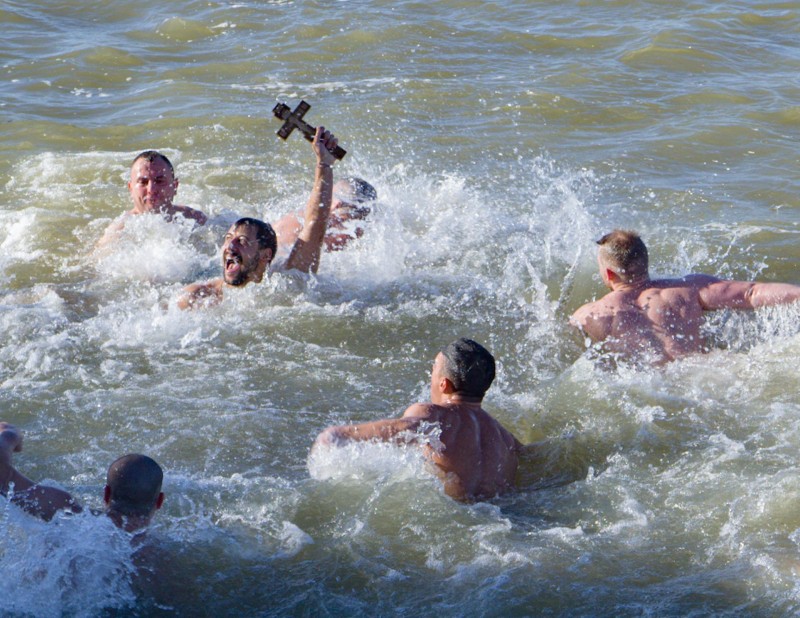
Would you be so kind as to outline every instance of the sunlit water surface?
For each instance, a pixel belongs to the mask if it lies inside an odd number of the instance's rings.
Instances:
[[[131,543],[104,518],[86,514],[45,524],[0,501],[0,615],[592,616],[795,615],[800,609],[800,396],[797,392],[800,311],[793,307],[713,316],[705,328],[719,350],[656,370],[598,367],[566,321],[572,310],[603,293],[595,271],[593,240],[615,226],[639,229],[649,244],[655,274],[710,272],[724,277],[798,281],[800,9],[793,3],[757,2],[334,2],[59,2],[11,0],[0,7],[4,28],[0,51],[4,85],[0,102],[0,416],[24,429],[27,443],[15,460],[24,473],[68,489],[98,510],[106,466],[123,452],[145,452],[164,465],[167,500],[143,543]],[[485,406],[524,442],[543,441],[539,457],[523,466],[519,492],[482,504],[461,505],[444,496],[415,451],[372,445],[307,455],[315,435],[329,424],[394,416],[427,396],[430,366],[437,349],[460,335],[485,342],[500,364]],[[324,255],[318,277],[284,274],[227,295],[221,306],[204,312],[181,313],[174,304],[183,284],[218,275],[220,237],[239,214],[273,219],[306,203],[314,157],[300,136],[278,141],[272,105],[310,101],[309,122],[332,128],[349,152],[335,173],[363,175],[376,185],[381,199],[363,237],[342,252]],[[92,252],[104,228],[129,205],[125,184],[131,159],[147,147],[165,151],[177,165],[180,202],[204,209],[213,221],[204,230],[139,216],[110,251]]]

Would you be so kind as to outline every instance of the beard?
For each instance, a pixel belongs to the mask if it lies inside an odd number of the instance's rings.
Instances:
[[[242,261],[241,256],[231,256],[224,258],[223,264],[223,280],[228,284],[234,286],[241,286],[246,285],[249,281],[250,275],[254,272],[256,265],[252,264],[247,264]]]

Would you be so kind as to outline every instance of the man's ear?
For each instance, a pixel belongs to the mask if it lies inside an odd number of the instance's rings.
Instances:
[[[111,488],[107,485],[105,485],[104,490],[104,502],[106,505],[110,504],[111,498]]]
[[[155,506],[157,510],[161,508],[163,504],[165,496],[163,492],[160,492],[160,493],[156,501],[156,502]]]
[[[610,282],[617,282],[622,281],[620,277],[616,272],[609,268],[605,268],[606,280]]]
[[[268,248],[263,250],[263,251],[259,258],[259,265],[266,269],[269,265],[274,257],[273,252],[271,248]]]
[[[451,394],[455,392],[454,385],[450,379],[444,377],[440,379],[439,388],[443,394]]]

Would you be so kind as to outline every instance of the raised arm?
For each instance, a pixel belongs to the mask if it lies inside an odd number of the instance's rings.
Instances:
[[[19,472],[13,465],[13,452],[21,452],[23,442],[22,433],[9,423],[0,421],[0,494],[7,496],[12,484],[13,492],[11,501],[32,515],[48,521],[60,510],[69,510],[76,513],[82,510],[81,506],[77,504],[69,493],[56,488],[37,484]]]
[[[305,209],[303,228],[298,237],[284,266],[286,270],[295,269],[305,272],[317,273],[332,200],[333,175],[332,166],[336,159],[330,152],[337,144],[337,139],[320,125],[314,137],[313,149],[317,158],[314,184],[311,195]]]
[[[785,283],[726,281],[716,280],[705,285],[699,289],[699,296],[701,304],[704,310],[735,309],[754,309],[767,306],[792,303],[800,300],[800,286]]]

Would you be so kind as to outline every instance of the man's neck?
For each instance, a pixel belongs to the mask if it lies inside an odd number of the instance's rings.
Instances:
[[[148,526],[150,522],[150,517],[143,515],[126,516],[114,510],[107,510],[106,513],[116,526],[130,533],[138,531]]]
[[[648,276],[643,278],[628,282],[618,282],[614,284],[613,289],[614,292],[639,292],[650,286],[651,282]]]
[[[464,395],[458,393],[444,394],[442,404],[447,405],[447,404],[451,405],[466,406],[481,407],[482,403],[482,398]]]

